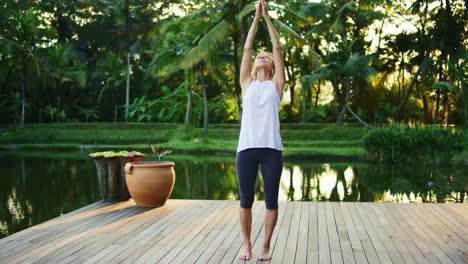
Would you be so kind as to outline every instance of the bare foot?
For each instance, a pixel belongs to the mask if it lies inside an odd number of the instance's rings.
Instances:
[[[269,255],[269,247],[265,247],[265,245],[262,249],[262,251],[260,255],[257,259],[257,260],[262,261],[271,260],[271,255]]]
[[[252,253],[252,247],[250,242],[248,243],[243,243],[245,244],[244,247],[244,254],[241,254],[239,257],[239,259],[244,260],[250,260]]]

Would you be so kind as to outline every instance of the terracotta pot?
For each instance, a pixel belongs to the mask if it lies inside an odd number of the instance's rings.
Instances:
[[[119,187],[120,199],[122,201],[127,200],[130,198],[130,194],[126,183],[125,174],[125,167],[126,163],[131,162],[136,162],[141,160],[144,156],[145,155],[125,155],[120,157],[120,170],[119,179],[120,183]]]
[[[168,161],[141,161],[137,162],[128,162],[125,167],[127,185],[130,193],[137,205],[141,207],[156,207],[163,206],[172,192],[175,180],[174,162]]]

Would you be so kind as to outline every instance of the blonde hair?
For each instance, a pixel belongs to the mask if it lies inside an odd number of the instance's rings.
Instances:
[[[266,55],[272,62],[273,67],[272,68],[271,76],[273,77],[273,75],[275,71],[275,66],[274,62],[273,55],[272,53],[264,50],[260,50],[255,58],[253,66],[251,72],[251,77],[254,79],[256,79],[256,74],[257,74],[256,70],[255,63],[260,55]]]

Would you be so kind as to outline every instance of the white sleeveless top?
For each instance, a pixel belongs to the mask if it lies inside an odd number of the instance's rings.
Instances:
[[[241,124],[240,134],[237,149],[237,153],[247,148],[262,147],[273,148],[279,150],[283,150],[280,133],[279,111],[280,99],[273,82],[274,81],[268,80],[261,82],[257,80],[253,80],[250,84],[245,94],[242,99],[243,110]]]

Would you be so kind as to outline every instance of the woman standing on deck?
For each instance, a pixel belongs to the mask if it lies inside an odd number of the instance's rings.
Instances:
[[[258,169],[258,165],[261,164],[261,173],[263,177],[266,207],[265,224],[265,236],[258,260],[268,260],[272,258],[269,254],[271,238],[278,218],[278,193],[283,164],[282,159],[283,148],[280,135],[279,107],[283,94],[283,87],[285,83],[285,75],[284,66],[279,39],[268,14],[266,0],[259,0],[254,19],[248,34],[244,48],[240,71],[240,82],[242,90],[242,98],[243,110],[240,133],[236,157],[236,168],[239,187],[240,201],[240,220],[244,241],[244,253],[238,257],[243,260],[250,260],[252,253],[251,236],[252,214],[251,209],[254,201],[255,187]],[[258,23],[262,15],[267,25],[273,48],[273,55],[266,52],[261,52],[257,55],[252,70],[252,60],[254,39]]]

